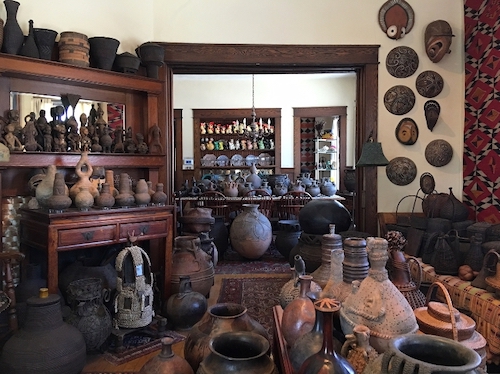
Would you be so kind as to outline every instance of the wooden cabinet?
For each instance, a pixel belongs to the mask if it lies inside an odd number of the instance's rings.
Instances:
[[[194,125],[194,177],[199,180],[205,175],[211,173],[215,174],[236,173],[242,170],[248,170],[252,163],[256,163],[258,170],[263,174],[280,174],[281,122],[281,109],[262,109],[256,108],[257,122],[262,118],[263,125],[273,127],[267,136],[256,140],[235,129],[235,123],[251,124],[251,109],[193,109]],[[230,134],[225,130],[231,126]]]

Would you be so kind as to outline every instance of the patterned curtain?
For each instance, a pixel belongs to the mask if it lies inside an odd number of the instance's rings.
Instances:
[[[464,20],[465,28],[464,32],[465,50],[465,116],[464,139],[463,171],[464,183],[463,200],[468,206],[470,211],[469,218],[494,224],[500,223],[500,76],[500,0],[464,0]]]

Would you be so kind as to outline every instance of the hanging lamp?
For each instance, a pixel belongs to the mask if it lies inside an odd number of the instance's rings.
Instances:
[[[373,132],[371,132],[369,136],[368,140],[363,146],[360,158],[356,164],[356,167],[377,166],[385,166],[389,164],[389,162],[383,153],[381,143],[374,141],[373,136]]]

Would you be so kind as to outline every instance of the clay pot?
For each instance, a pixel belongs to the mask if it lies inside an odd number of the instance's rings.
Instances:
[[[90,163],[88,156],[88,152],[82,152],[80,159],[75,167],[75,172],[79,178],[77,182],[70,188],[70,196],[73,201],[75,200],[76,196],[80,191],[80,187],[88,187],[89,191],[95,199],[98,196],[99,192],[93,184],[90,179],[93,172],[93,168]]]
[[[297,244],[290,252],[289,261],[293,261],[294,255],[300,255],[304,259],[306,268],[306,273],[311,273],[321,266],[321,245],[322,235],[316,235],[307,233],[302,231],[298,240]]]
[[[151,202],[156,205],[162,206],[166,204],[168,197],[166,193],[164,191],[164,187],[163,183],[157,183],[155,192],[151,195]]]
[[[369,343],[370,333],[370,329],[363,325],[356,325],[353,329],[353,334],[347,335],[341,350],[341,355],[347,358],[348,362],[353,366],[357,374],[362,374],[365,368],[378,357],[378,353]]]
[[[334,250],[340,250],[343,248],[341,235],[335,233],[335,225],[331,224],[330,227],[330,234],[323,234],[321,245],[321,250],[322,262],[319,268],[312,273],[311,274],[315,282],[319,284],[323,288],[325,287],[330,277],[331,271],[330,264],[331,266],[331,252]]]
[[[171,293],[178,293],[180,290],[180,276],[189,276],[191,280],[192,290],[208,296],[211,288],[214,283],[214,270],[211,258],[208,254],[201,250],[200,238],[193,236],[178,236],[174,239],[173,260],[173,269],[171,277]]]
[[[59,173],[55,173],[55,178],[53,184],[53,191],[51,195],[46,202],[48,208],[57,211],[61,211],[70,207],[72,203],[71,197],[67,196],[66,191],[67,187],[65,183],[63,174]],[[40,187],[41,184],[36,188]]]
[[[300,211],[299,216],[299,221],[303,231],[309,234],[321,235],[329,233],[329,224],[335,224],[337,233],[338,232],[348,231],[352,221],[350,212],[339,202],[335,200],[323,200],[319,199],[308,202]]]
[[[344,172],[344,176],[343,180],[344,184],[345,187],[348,192],[354,192],[356,188],[356,170],[354,169],[345,169]]]
[[[171,345],[172,346],[174,339],[170,337],[165,337],[161,339],[162,347],[161,352],[147,361],[138,373],[141,374],[170,374],[174,373],[177,374],[194,374],[193,370],[187,361],[183,358],[173,353]]]
[[[116,55],[114,62],[114,70],[119,72],[131,74],[135,74],[138,70],[140,65],[140,58],[128,52],[124,52]]]
[[[267,251],[272,241],[272,229],[271,224],[268,218],[258,210],[259,204],[243,204],[243,211],[235,218],[230,227],[230,239],[233,250],[242,256],[248,259],[258,259]]]
[[[302,230],[298,221],[299,220],[279,220],[277,224],[278,228],[275,239],[274,243],[277,250],[287,259],[289,259],[290,252],[297,244]],[[293,266],[293,262],[289,265]]]
[[[309,292],[312,280],[312,276],[308,275],[299,275],[300,291],[299,296],[290,302],[284,309],[281,323],[281,327],[283,334],[288,346],[292,347],[301,336],[311,331],[314,325],[316,316],[314,306],[311,300],[307,296],[307,292]]]
[[[180,276],[179,293],[171,295],[168,299],[164,311],[169,321],[173,324],[176,329],[183,330],[189,330],[202,318],[206,311],[208,306],[205,296],[198,292],[192,291],[191,281],[189,276]]]
[[[195,233],[206,232],[210,231],[212,226],[215,222],[215,219],[212,215],[212,208],[203,208],[197,207],[195,208],[185,209],[183,215],[177,219],[182,225],[182,231],[184,232]]]
[[[89,53],[90,55],[90,66],[96,68],[107,70],[111,70],[120,42],[116,39],[108,37],[92,37],[88,39],[90,47]]]
[[[238,196],[239,191],[238,190],[238,183],[234,181],[229,181],[227,182],[223,182],[223,192],[225,196],[230,197],[234,197]]]
[[[27,302],[26,324],[4,344],[0,361],[0,373],[45,373],[78,374],[84,367],[86,359],[86,351],[85,340],[78,329],[68,324],[63,322],[59,295],[48,295],[47,289],[42,289],[46,291],[38,297],[31,297]]]
[[[307,187],[306,188],[306,192],[307,192],[312,196],[314,197],[319,195],[321,193],[321,189],[318,185],[316,180],[313,180],[311,184]]]
[[[118,195],[119,191],[115,188],[114,174],[113,170],[106,170],[105,173],[105,182],[109,184],[110,192],[113,196],[113,197],[117,197],[115,196]]]
[[[106,183],[103,183],[101,187],[101,191],[98,197],[95,199],[96,205],[104,209],[108,209],[115,205],[115,199],[111,192],[109,183],[105,182]]]
[[[249,374],[259,373],[266,374],[278,374],[278,371],[272,359],[266,354],[269,349],[269,341],[256,333],[243,331],[237,332],[226,332],[213,337],[210,341],[209,345],[210,353],[200,364],[197,374],[218,374],[222,373]]]
[[[149,193],[149,189],[147,183],[145,179],[140,179],[137,181],[136,190],[134,197],[135,201],[138,206],[147,206],[151,200],[151,196]]]
[[[224,332],[237,331],[250,331],[262,336],[267,339],[269,338],[266,330],[261,324],[248,315],[246,308],[239,304],[229,303],[222,303],[213,305],[199,322],[193,326],[185,342],[184,349],[184,356],[192,368],[196,371],[203,359],[210,354],[209,343],[212,337]]]
[[[131,182],[128,173],[120,173],[119,192],[115,197],[115,201],[116,205],[123,207],[124,206],[132,206],[135,201],[134,195],[132,193]]]
[[[324,179],[320,186],[321,193],[326,196],[333,196],[337,192],[337,188],[335,184],[327,179]]]
[[[75,200],[74,201],[77,208],[82,211],[88,211],[94,204],[94,198],[90,192],[88,186],[83,186],[81,187],[80,188],[80,192],[75,196]]]
[[[251,183],[254,189],[258,189],[261,187],[262,181],[262,180],[258,174],[258,171],[254,163],[252,165],[250,168],[250,175],[247,176],[246,181]]]
[[[37,200],[40,207],[44,208],[48,208],[48,199],[52,196],[53,192],[55,176],[57,171],[55,165],[48,165],[46,173],[36,187],[35,192],[35,196]]]

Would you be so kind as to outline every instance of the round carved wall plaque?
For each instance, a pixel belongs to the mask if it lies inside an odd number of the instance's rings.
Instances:
[[[425,157],[429,164],[436,167],[441,167],[447,165],[451,161],[453,154],[453,150],[450,144],[445,140],[441,139],[437,139],[430,142],[427,146],[425,150]]]
[[[395,133],[397,140],[401,143],[405,145],[413,145],[417,141],[419,133],[418,127],[414,120],[410,118],[403,118],[399,123],[396,128]]]
[[[393,183],[400,186],[408,185],[416,178],[417,172],[416,164],[410,159],[406,157],[397,157],[392,159],[386,167],[386,174],[389,180]]]
[[[416,81],[416,88],[419,94],[427,98],[432,98],[438,95],[442,91],[444,84],[443,79],[440,74],[434,71],[427,70],[421,73],[417,76]]]
[[[419,63],[419,59],[417,54],[412,48],[405,46],[396,47],[389,52],[386,58],[386,67],[388,72],[393,76],[397,78],[405,78],[410,76],[414,74],[418,67]]]
[[[397,115],[402,115],[408,113],[413,107],[415,103],[415,95],[413,91],[408,87],[403,85],[397,85],[392,87],[385,93],[384,98],[384,104],[387,110],[391,113]]]

